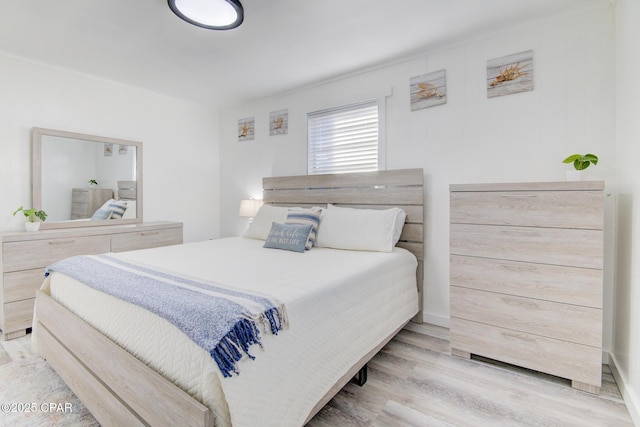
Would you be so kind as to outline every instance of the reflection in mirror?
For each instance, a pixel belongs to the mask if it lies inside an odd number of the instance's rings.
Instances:
[[[142,222],[141,183],[142,143],[132,141],[46,129],[33,128],[33,206],[46,211],[48,215],[47,221],[42,224],[42,228],[54,228],[120,224]]]

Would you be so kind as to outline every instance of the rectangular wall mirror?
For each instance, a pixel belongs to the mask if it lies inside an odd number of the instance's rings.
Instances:
[[[48,217],[40,228],[62,228],[104,225],[117,225],[142,222],[142,143],[134,141],[41,128],[32,128],[32,186],[33,208],[46,210]],[[119,201],[127,207],[120,219],[118,214],[114,214],[117,218],[102,219],[103,215],[95,214],[101,208],[107,207],[111,198]],[[97,185],[89,181],[96,181]]]

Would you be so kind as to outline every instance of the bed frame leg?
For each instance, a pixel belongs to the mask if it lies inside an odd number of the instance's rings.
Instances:
[[[367,380],[367,364],[365,364],[358,372],[354,378],[354,381],[358,386],[363,387]]]

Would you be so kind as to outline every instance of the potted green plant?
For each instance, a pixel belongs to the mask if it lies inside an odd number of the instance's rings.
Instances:
[[[595,166],[598,162],[598,157],[594,154],[587,153],[583,155],[581,154],[574,154],[569,156],[562,161],[566,164],[573,163],[574,169],[567,171],[567,179],[573,181],[582,179],[582,171],[588,168],[592,164]]]
[[[25,229],[28,231],[37,231],[40,226],[40,222],[36,222],[36,218],[40,219],[43,223],[46,220],[47,216],[46,212],[43,210],[36,210],[35,208],[25,209],[21,206],[11,215],[15,216],[18,212],[22,211],[24,215],[29,221],[25,223]]]

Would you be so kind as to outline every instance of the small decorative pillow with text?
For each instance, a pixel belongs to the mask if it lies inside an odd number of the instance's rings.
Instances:
[[[298,252],[304,252],[312,226],[311,224],[282,224],[274,222],[263,246],[263,247],[268,248],[280,249]]]
[[[111,219],[121,219],[123,216],[127,208],[127,206],[126,202],[120,201],[115,201],[108,206],[108,210],[112,211]]]
[[[286,224],[309,224],[311,226],[306,245],[306,249],[310,250],[315,243],[317,231],[319,226],[322,209],[314,207],[309,209],[289,209],[285,223]]]
[[[262,205],[258,212],[246,231],[243,235],[243,237],[261,240],[266,240],[267,237],[271,229],[273,222],[284,223],[286,219],[289,208],[285,207],[269,205]]]

